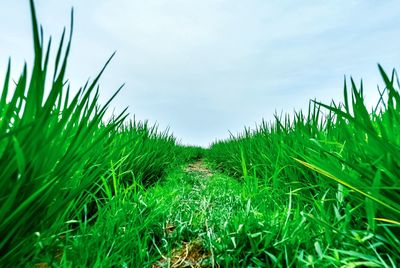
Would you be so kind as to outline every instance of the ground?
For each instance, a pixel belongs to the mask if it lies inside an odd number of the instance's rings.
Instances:
[[[170,213],[164,229],[169,237],[181,236],[182,240],[181,244],[174,248],[169,252],[169,256],[161,256],[160,260],[153,264],[153,267],[212,267],[216,266],[214,253],[211,246],[213,233],[217,224],[222,224],[227,221],[229,216],[232,212],[234,202],[226,203],[227,199],[232,201],[232,186],[236,185],[237,181],[229,177],[223,175],[209,168],[202,159],[183,168],[183,172],[178,175],[173,175],[173,180],[166,183],[163,187],[169,187],[170,184],[181,188],[182,193],[176,196],[175,202],[172,205]],[[175,180],[178,176],[183,180],[179,184]],[[222,188],[216,185],[227,186]],[[223,189],[228,191],[219,191]]]

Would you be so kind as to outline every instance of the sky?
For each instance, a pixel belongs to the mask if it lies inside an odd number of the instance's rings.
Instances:
[[[229,131],[233,133],[241,132],[245,126],[253,127],[263,119],[270,121],[275,113],[291,113],[295,110],[306,109],[311,98],[328,103],[332,100],[342,101],[344,75],[353,77],[357,81],[363,78],[367,102],[371,107],[377,100],[376,86],[382,84],[377,68],[377,62],[389,71],[400,66],[400,2],[396,0],[291,1],[285,0],[121,0],[36,0],[37,14],[46,36],[58,40],[64,26],[69,27],[70,11],[74,6],[75,24],[72,48],[67,75],[73,90],[77,90],[90,77],[94,77],[112,53],[118,52],[100,81],[101,102],[105,103],[123,82],[126,86],[111,104],[111,109],[117,113],[129,106],[130,117],[158,124],[161,130],[169,127],[175,136],[184,144],[207,146],[215,140],[229,137]],[[0,84],[3,83],[8,57],[12,58],[12,77],[18,77],[25,60],[32,67],[32,40],[28,0],[2,0],[0,12]]]

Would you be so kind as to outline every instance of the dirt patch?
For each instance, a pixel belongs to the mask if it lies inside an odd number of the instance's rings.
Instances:
[[[210,251],[205,250],[200,240],[196,240],[191,242],[183,242],[181,247],[172,251],[170,258],[164,256],[157,262],[152,265],[152,268],[160,268],[169,267],[173,268],[184,267],[197,268],[212,267],[211,262],[211,255]]]
[[[212,171],[206,167],[206,166],[203,160],[198,160],[200,161],[197,161],[188,165],[185,170],[187,172],[194,172],[199,173],[204,176],[207,177],[209,177],[213,175]]]

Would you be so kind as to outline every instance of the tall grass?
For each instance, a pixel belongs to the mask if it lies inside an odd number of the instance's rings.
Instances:
[[[337,127],[340,131],[337,140],[341,149],[326,148],[324,144],[330,140],[316,140],[316,146],[300,156],[304,160],[296,159],[299,163],[323,176],[348,187],[363,206],[365,211],[364,217],[365,227],[384,236],[386,244],[392,254],[400,255],[400,241],[398,237],[400,225],[400,176],[399,169],[400,143],[399,137],[400,109],[399,82],[395,71],[393,71],[390,79],[382,67],[378,66],[385,85],[384,91],[380,93],[380,98],[375,108],[370,112],[365,108],[362,83],[358,88],[351,80],[351,98],[347,92],[347,85],[344,91],[345,99],[343,105],[329,105],[318,103],[317,104],[335,114]],[[317,149],[320,154],[319,158],[314,153]]]
[[[374,110],[370,114],[365,108],[362,85],[358,89],[352,80],[351,98],[347,96],[347,89],[345,85],[345,101],[343,106],[318,104],[335,114],[342,136],[337,138],[340,140],[341,150],[330,150],[321,145],[324,141],[317,141],[317,144],[326,160],[322,161],[313,154],[304,155],[303,157],[308,159],[308,163],[299,161],[306,166],[352,189],[366,198],[368,204],[367,209],[370,227],[375,228],[375,214],[378,206],[381,213],[379,221],[388,222],[400,225],[400,200],[399,196],[400,184],[398,169],[399,165],[400,143],[399,136],[400,109],[399,105],[400,99],[399,91],[395,87],[395,72],[393,71],[391,80],[380,65],[379,68],[380,72],[385,83],[385,90],[380,95],[380,99]]]
[[[70,51],[73,26],[73,13],[71,13],[71,27],[69,36],[64,30],[53,60],[50,54],[52,41],[45,42],[42,28],[38,24],[34,4],[31,0],[30,5],[32,20],[34,55],[34,62],[30,74],[26,65],[18,79],[13,83],[11,79],[11,61],[8,65],[0,100],[0,211],[0,264],[10,266],[26,263],[35,254],[34,245],[38,237],[54,237],[54,242],[58,239],[55,234],[68,231],[71,222],[77,221],[82,213],[87,217],[96,217],[102,194],[112,181],[128,185],[153,183],[163,176],[168,167],[174,163],[179,151],[175,150],[175,139],[167,132],[159,132],[156,127],[136,121],[123,123],[127,115],[124,111],[106,122],[104,115],[113,97],[104,105],[98,104],[99,94],[98,82],[112,55],[95,79],[86,83],[76,94],[72,95],[65,75]],[[49,75],[49,63],[52,59],[54,63],[53,75]],[[115,196],[118,187],[107,193]]]
[[[341,248],[331,238],[339,233],[354,242],[351,251],[342,251],[355,256],[357,252],[372,256],[383,255],[381,265],[391,264],[398,261],[400,245],[397,231],[400,226],[399,203],[400,184],[399,175],[399,105],[400,101],[399,84],[395,70],[390,78],[380,65],[379,69],[386,88],[380,94],[380,99],[372,111],[368,111],[364,102],[363,85],[357,87],[352,78],[350,91],[346,82],[344,89],[344,102],[339,104],[333,102],[329,105],[311,100],[308,111],[295,113],[293,117],[286,116],[282,117],[275,116],[275,120],[271,123],[262,122],[259,127],[254,130],[247,129],[242,133],[227,140],[214,142],[207,156],[214,165],[223,171],[240,179],[246,184],[256,182],[257,186],[255,190],[271,187],[271,190],[284,198],[288,193],[302,193],[287,205],[296,202],[301,208],[294,217],[304,218],[315,224],[314,237],[322,237],[326,248]],[[369,243],[369,251],[362,249],[356,241],[369,236],[374,238]],[[298,240],[305,245],[309,242],[307,237],[297,236]],[[325,234],[318,233],[318,228],[325,228]],[[331,258],[327,252],[325,259]]]

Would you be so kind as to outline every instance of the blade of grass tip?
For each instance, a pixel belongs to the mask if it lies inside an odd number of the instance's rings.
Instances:
[[[52,108],[57,97],[62,95],[62,90],[65,85],[64,80],[65,75],[72,41],[73,31],[73,8],[71,11],[70,34],[63,60],[60,70],[57,76],[57,72],[60,61],[65,33],[65,28],[64,28],[59,47],[57,52],[55,64],[55,68],[52,88],[50,93],[46,101],[45,106],[45,113],[49,113],[47,112]]]
[[[372,124],[370,122],[370,117],[368,112],[364,104],[362,89],[361,87],[359,91],[356,86],[355,81],[351,77],[352,91],[354,98],[353,107],[353,111],[354,117],[359,117],[356,115],[359,115],[364,125],[368,125],[368,127],[373,128]]]
[[[127,113],[128,107],[126,107],[119,115],[113,118],[113,121],[116,126],[120,126],[127,118],[127,117],[129,114]]]
[[[42,78],[41,87],[44,89],[45,87],[45,79],[47,71],[50,53],[51,45],[51,38],[50,38],[47,49],[46,53],[43,67]],[[45,104],[44,105],[45,109],[41,109],[41,113],[44,114],[48,113],[48,110],[49,108],[46,109],[46,107],[50,101],[50,100],[54,100],[52,102],[53,105],[58,95],[53,93],[55,92],[51,91],[47,98],[47,100]],[[37,106],[38,108],[41,107],[43,99],[44,99],[44,90],[40,90],[42,91],[38,91],[39,95],[36,97],[38,98],[37,101],[38,101]]]
[[[99,73],[95,78],[91,84],[88,89],[88,91],[92,91],[95,86],[97,85],[98,81],[111,61],[115,55],[116,53],[116,51],[112,53],[112,54],[106,62],[103,67]]]
[[[354,111],[356,104],[355,96],[355,92],[357,91],[356,85],[355,85],[353,77],[350,76],[351,93],[351,102],[353,107],[353,111]]]
[[[24,121],[30,121],[35,115],[37,111],[41,105],[41,101],[40,96],[43,96],[44,87],[43,78],[42,67],[43,49],[37,20],[35,7],[34,5],[34,1],[30,0],[30,6],[32,27],[34,51],[34,61],[31,79],[28,89],[27,96],[27,100],[25,103],[24,113],[22,117]]]
[[[82,105],[80,110],[81,110],[79,114],[80,114],[80,119],[79,124],[83,126],[87,125],[86,124],[86,122],[91,121],[90,116],[93,113],[90,113],[89,109],[89,105],[93,105],[95,106],[98,100],[99,96],[98,90],[95,91],[94,96],[90,96],[92,95],[91,92],[87,92],[85,97],[82,100]],[[87,95],[87,99],[86,97]]]
[[[9,58],[8,63],[7,69],[5,77],[3,89],[0,101],[0,109],[4,109],[5,104],[6,104],[8,92],[9,86],[10,77],[11,73],[11,58]]]
[[[74,20],[74,12],[72,8],[71,12],[70,32],[69,39],[67,43],[67,46],[64,54],[63,61],[60,71],[54,83],[55,84],[59,86],[61,86],[63,82],[67,66],[68,60],[69,55],[71,47],[73,34]]]
[[[344,112],[341,110],[322,103],[320,102],[315,102],[319,105],[335,113],[336,115],[346,119],[355,124],[356,126],[365,131],[374,138],[378,140],[380,139],[376,132],[374,128],[368,127],[364,124],[355,119],[351,114]],[[385,145],[385,143],[382,143],[382,145]],[[390,148],[390,146],[387,146],[387,148]],[[370,121],[369,124],[371,123]]]
[[[48,43],[46,51],[46,53],[43,66],[43,82],[45,82],[46,73],[47,73],[49,59],[50,55],[50,51],[52,42],[52,38],[50,36]]]
[[[379,63],[378,66],[380,73],[389,92],[389,97],[395,97],[396,101],[399,102],[400,102],[400,98],[399,95],[394,88],[393,84],[394,80],[390,81],[389,78],[383,68]],[[390,102],[390,99],[389,100]]]
[[[36,101],[35,114],[36,115],[38,111],[39,111],[43,101],[45,92],[45,90],[46,67],[47,67],[43,58],[40,58],[40,60],[39,65],[35,66],[37,67],[37,76],[35,80],[36,87],[34,88],[30,88],[30,92],[28,92],[28,94],[32,93],[32,98]],[[40,24],[39,30],[40,28],[39,34],[40,32],[40,44],[42,52],[42,56],[40,57],[43,57],[43,53],[50,53],[50,49],[47,51],[44,50],[44,39],[43,28]],[[46,56],[45,54],[45,60],[46,58],[47,54]]]
[[[35,61],[42,58],[42,51],[40,43],[38,27],[36,12],[34,2],[33,0],[30,0],[31,21],[32,25],[33,33],[34,49],[35,55]]]
[[[387,108],[383,98],[385,91],[386,93],[386,88],[382,91],[381,91],[379,86],[377,86],[377,90],[379,95],[379,98],[377,103],[372,112],[372,114],[376,114],[380,111],[377,111],[382,104],[386,111]]]
[[[63,46],[64,42],[64,41],[66,30],[65,26],[64,28],[61,37],[59,45],[56,56],[55,60],[54,71],[53,78],[53,82],[55,81],[57,76],[60,60]]]
[[[398,74],[396,70],[394,69],[395,76],[398,88],[399,87],[400,89],[400,82]]]
[[[361,78],[360,83],[360,88],[359,86],[360,90],[360,93],[363,98],[364,96],[364,92],[363,81]]]
[[[123,88],[125,85],[125,83],[121,85],[111,97],[105,104],[104,106],[103,104],[103,108],[98,112],[101,114],[102,114],[107,110],[109,105],[112,101],[119,93]]]
[[[27,79],[27,67],[25,63],[23,71],[19,79],[12,98],[10,102],[2,116],[3,116],[3,125],[0,125],[1,129],[1,133],[5,133],[8,126],[9,122],[13,122],[11,121],[16,118],[20,111],[17,107],[16,109],[17,101],[20,100],[24,99],[25,90]],[[16,124],[16,122],[13,123]]]
[[[346,112],[349,113],[349,107],[348,96],[347,83],[347,79],[345,75],[344,78],[344,101]]]

